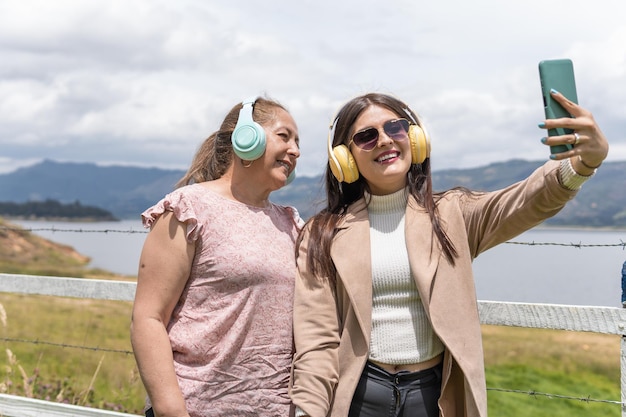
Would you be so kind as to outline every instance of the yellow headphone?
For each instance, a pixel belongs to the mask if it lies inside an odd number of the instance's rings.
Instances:
[[[359,177],[359,173],[357,165],[348,147],[344,144],[333,147],[332,144],[335,130],[338,118],[335,118],[329,128],[328,144],[329,166],[332,173],[339,182],[352,183],[356,181]],[[412,159],[412,164],[422,164],[424,160],[430,156],[431,148],[431,143],[430,138],[425,129],[418,124],[408,109],[404,109],[412,122],[409,128],[408,134]]]

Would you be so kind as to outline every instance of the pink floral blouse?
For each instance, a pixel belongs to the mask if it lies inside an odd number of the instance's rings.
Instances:
[[[144,226],[149,227],[165,210],[172,211],[178,220],[187,224],[187,240],[195,243],[196,249],[189,279],[168,326],[178,380],[191,416],[289,416],[290,404],[287,388],[293,350],[292,333],[292,306],[295,271],[294,244],[302,221],[294,208],[271,204],[266,208],[257,208],[227,199],[199,184],[179,188],[142,214]]]

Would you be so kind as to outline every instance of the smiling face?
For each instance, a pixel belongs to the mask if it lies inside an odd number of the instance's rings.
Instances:
[[[269,183],[271,188],[275,190],[284,186],[289,175],[295,170],[297,159],[300,155],[298,130],[295,121],[289,113],[281,108],[276,108],[275,116],[266,123],[262,125],[266,134],[266,151],[261,159],[263,168],[256,175],[263,175]]]
[[[385,107],[373,105],[364,110],[355,121],[351,130],[351,137],[356,133],[372,127],[378,130],[378,140],[375,147],[369,151],[364,150],[350,142],[350,150],[355,160],[360,174],[367,182],[373,195],[384,195],[393,193],[406,187],[407,175],[411,165],[411,157],[410,144],[408,138],[403,140],[394,140],[385,133],[383,127],[386,122],[402,117]]]

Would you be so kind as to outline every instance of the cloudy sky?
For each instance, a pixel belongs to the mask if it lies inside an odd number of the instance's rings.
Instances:
[[[611,143],[609,160],[626,160],[626,1],[622,0],[528,0],[522,1],[482,0],[385,0],[216,1],[212,0],[0,0],[0,174],[47,158],[62,161],[185,169],[200,142],[215,130],[228,110],[243,98],[264,93],[286,105],[299,125],[302,155],[298,167],[299,175],[320,175],[326,160],[326,141],[329,121],[345,100],[370,91],[396,94],[423,117],[433,137],[433,169],[474,167],[515,158],[538,160],[548,158],[548,148],[539,143],[544,132],[536,127],[543,118],[537,63],[542,59],[569,58],[574,61],[579,102],[592,111]]]

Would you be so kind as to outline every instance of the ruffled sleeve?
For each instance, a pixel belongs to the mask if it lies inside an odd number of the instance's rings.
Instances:
[[[300,216],[300,215],[298,211],[295,207],[291,206],[289,208],[291,209],[293,217],[294,222],[299,230],[304,226],[305,222]]]
[[[172,211],[177,220],[187,225],[186,231],[186,235],[188,242],[195,242],[200,234],[201,225],[198,224],[198,217],[194,210],[195,193],[188,193],[188,187],[183,187],[167,195],[161,200],[153,206],[144,211],[141,215],[143,226],[146,228],[151,228],[159,217],[166,211]]]

